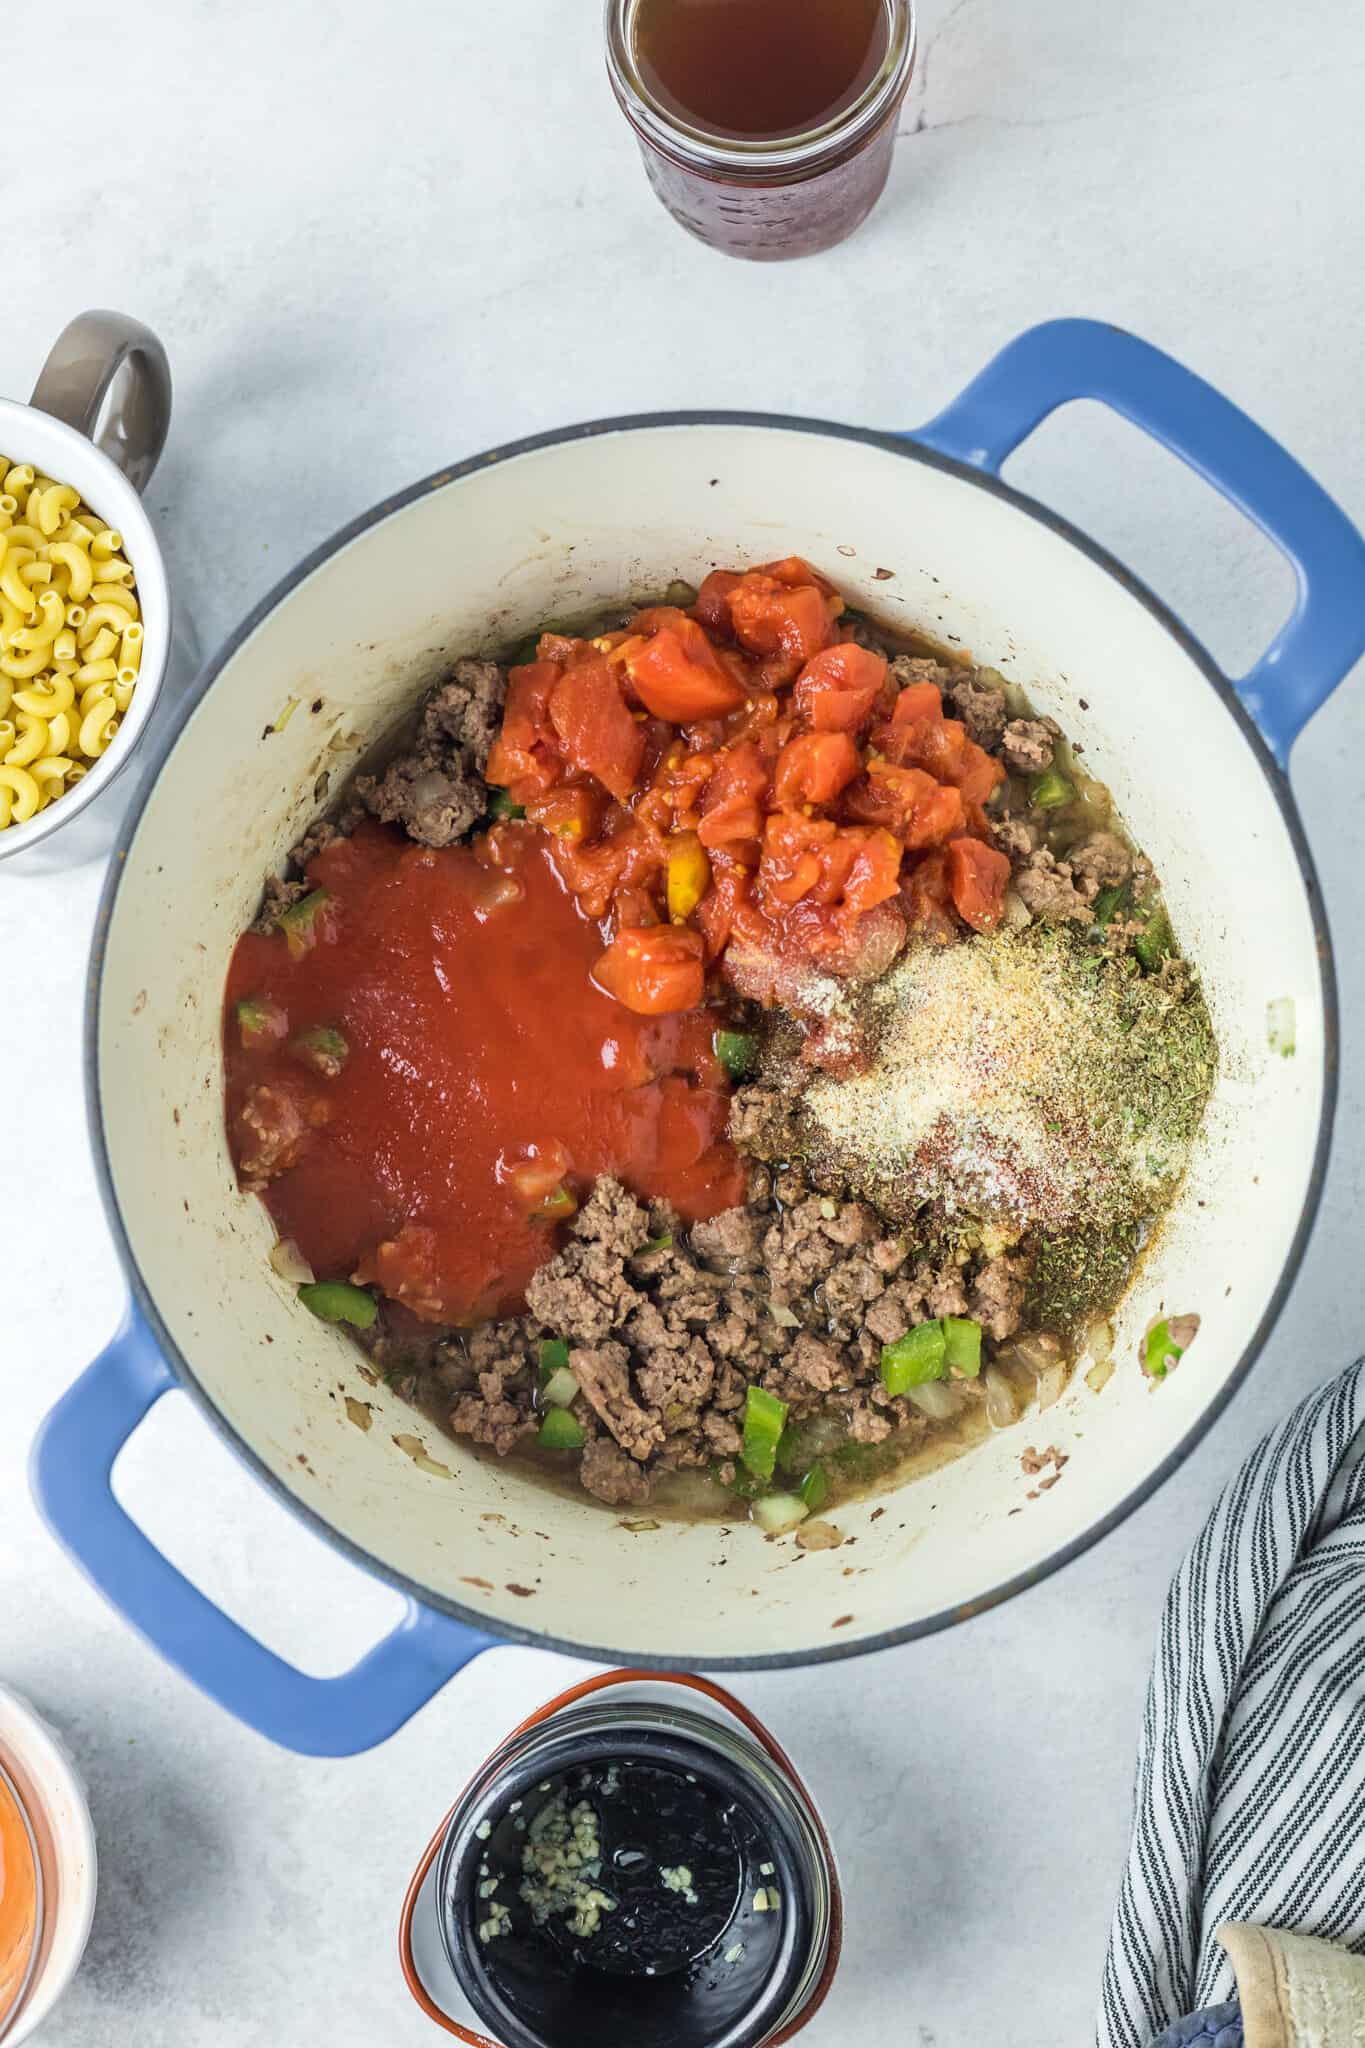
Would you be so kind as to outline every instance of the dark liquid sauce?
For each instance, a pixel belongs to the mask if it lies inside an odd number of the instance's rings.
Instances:
[[[465,1951],[530,2037],[609,2048],[669,2048],[712,2040],[748,2010],[779,1963],[784,1915],[796,1909],[777,1873],[775,1848],[739,1804],[684,1771],[627,1757],[606,1769],[595,1763],[555,1773],[496,1820],[477,1867],[478,1888],[464,1901]],[[585,1879],[613,1902],[590,1935],[575,1934],[567,1907],[550,1908],[538,1922],[522,1895],[523,1854],[541,1809],[557,1800],[573,1811],[583,1802],[592,1812],[599,1848]],[[484,1942],[476,1932],[495,1900],[510,1916],[505,1933]],[[772,1885],[771,1903],[759,1910],[754,1901]]]
[[[797,135],[821,126],[853,106],[876,77],[890,45],[885,0],[723,0],[641,0],[633,43],[641,77],[661,106],[686,124],[732,139],[765,140]]]

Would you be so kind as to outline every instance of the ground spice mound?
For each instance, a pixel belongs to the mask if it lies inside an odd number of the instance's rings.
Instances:
[[[1038,925],[942,947],[916,946],[863,1000],[863,1026],[875,1051],[865,1072],[805,1082],[799,1115],[813,1159],[892,1214],[934,1205],[944,1216],[1007,1226],[1013,1232],[1107,1230],[1152,1212],[1168,1200],[1184,1169],[1216,1069],[1216,1047],[1206,1007],[1183,965],[1145,977],[1131,958],[1113,958],[1064,929]]]

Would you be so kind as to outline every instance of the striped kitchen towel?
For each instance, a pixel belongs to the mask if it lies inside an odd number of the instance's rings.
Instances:
[[[1221,1922],[1248,1921],[1322,1937],[1365,1952],[1365,1359],[1305,1401],[1260,1445],[1225,1490],[1168,1593],[1142,1727],[1130,1852],[1109,1939],[1097,2033],[1098,2048],[1145,2048],[1184,2014],[1230,1999],[1236,1988],[1229,1959],[1214,1936]]]

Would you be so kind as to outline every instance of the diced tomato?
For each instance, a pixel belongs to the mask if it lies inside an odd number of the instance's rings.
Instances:
[[[648,885],[662,873],[667,855],[661,835],[637,821],[610,831],[602,840],[586,845],[564,838],[555,839],[550,846],[550,857],[562,881],[589,917],[603,917],[620,888]]]
[[[942,843],[963,830],[965,819],[962,797],[954,787],[940,785],[924,769],[900,766],[884,759],[870,762],[866,778],[848,797],[846,807],[853,816],[885,826],[897,835],[908,849],[917,850]]]
[[[658,624],[639,644],[632,640],[622,652],[625,667],[634,688],[646,708],[659,717],[681,723],[720,717],[742,705],[747,694],[743,683],[711,643],[702,627],[679,612],[673,614],[671,622]]]
[[[764,684],[777,688],[792,680],[806,663],[830,642],[832,621],[842,607],[841,602],[825,595],[814,584],[792,587],[765,572],[750,572],[730,597],[730,612],[736,639],[751,652],[764,658],[759,669]]]
[[[960,792],[951,786],[935,784],[931,781],[929,789],[921,792],[903,829],[902,835],[905,846],[912,851],[945,844],[954,834],[962,831],[965,822],[963,802]]]
[[[940,781],[960,790],[965,806],[979,808],[1006,777],[1002,764],[967,736],[965,727],[960,721],[942,718],[935,710],[902,718],[902,707],[911,695],[939,696],[934,685],[911,685],[898,700],[891,724],[882,726],[873,735],[873,744],[896,763],[921,767]]]
[[[883,757],[869,761],[866,774],[847,794],[843,808],[850,817],[903,833],[921,794],[939,787],[922,769],[902,767]]]
[[[440,1262],[436,1231],[425,1225],[407,1220],[395,1238],[381,1242],[363,1259],[352,1277],[361,1285],[375,1285],[387,1296],[402,1303],[415,1316],[430,1323],[450,1320],[440,1275]]]
[[[622,928],[593,967],[593,979],[600,988],[637,1014],[656,1015],[698,1007],[704,992],[703,940],[700,931],[666,925],[643,928]]]
[[[721,754],[703,795],[698,830],[701,841],[709,849],[759,838],[764,822],[760,805],[768,787],[768,772],[757,746],[751,741],[743,741]]]
[[[795,808],[805,804],[829,804],[857,775],[861,766],[860,752],[846,731],[829,731],[804,734],[787,742],[778,756],[772,790],[778,804]]]
[[[978,807],[982,806],[993,792],[1006,778],[1003,764],[974,741],[968,739],[965,746],[962,772],[957,785],[961,793],[964,804]]]
[[[674,628],[686,642],[691,638],[711,644],[702,626],[687,612],[676,606],[664,604],[644,607],[634,614],[625,633],[619,636],[618,652],[624,654],[633,650],[634,643],[666,627]]]
[[[748,871],[736,865],[720,867],[713,863],[711,886],[697,907],[696,919],[705,940],[707,961],[714,963],[728,943],[738,910],[747,900],[750,884]]]
[[[951,842],[946,851],[947,877],[954,905],[965,921],[980,933],[992,930],[999,923],[1010,874],[1010,860],[1001,852],[976,838],[962,837]]]
[[[562,768],[556,735],[549,716],[549,700],[564,673],[560,664],[552,661],[539,661],[510,670],[501,729],[491,749],[485,773],[489,784],[506,787],[516,802],[522,802],[552,786],[559,778]]]
[[[566,1147],[558,1139],[526,1147],[525,1155],[505,1164],[500,1159],[497,1176],[499,1181],[511,1187],[519,1199],[530,1209],[558,1189],[572,1170],[573,1160]]]
[[[888,901],[898,893],[902,849],[898,840],[887,830],[876,828],[865,834],[843,884],[843,906],[852,913],[860,914]]]
[[[577,638],[548,630],[540,636],[537,645],[537,660],[541,662],[552,661],[565,668],[581,657],[585,650],[590,654],[595,651],[591,649],[590,644]]]
[[[555,685],[549,699],[549,715],[565,757],[577,770],[592,776],[623,803],[634,791],[644,752],[644,735],[625,701],[615,672],[604,655],[568,668]]]
[[[780,905],[795,903],[817,887],[825,872],[822,855],[836,840],[837,828],[832,821],[805,817],[797,812],[781,812],[769,817],[766,824],[758,880],[763,894]]]
[[[942,694],[936,685],[925,682],[907,685],[897,696],[892,714],[893,723],[900,725],[914,723],[927,718],[940,719],[942,715]]]
[[[617,889],[612,898],[611,913],[616,931],[629,926],[642,928],[659,924],[663,921],[651,890],[642,884],[628,882]]]
[[[911,872],[901,891],[902,901],[912,930],[929,942],[943,944],[952,942],[960,936],[960,929],[954,913],[945,852],[936,851],[922,858]]]
[[[635,814],[666,834],[677,829],[695,831],[702,791],[714,772],[718,756],[707,752],[687,753],[676,741],[660,758],[655,768],[653,784],[635,804]]]
[[[754,689],[741,707],[726,718],[724,725],[724,734],[728,743],[753,736],[763,745],[772,734],[779,721],[780,701],[774,691],[764,689]]]
[[[923,766],[941,782],[957,783],[964,769],[968,742],[965,727],[960,720],[948,719],[930,719],[912,728],[919,736],[919,765]]]
[[[834,601],[833,616],[838,617],[844,610],[844,602],[835,584],[803,558],[792,556],[762,565],[756,573],[770,577],[779,583],[794,588],[813,586],[827,598]]]
[[[883,688],[887,672],[886,659],[850,641],[822,651],[808,662],[795,682],[792,699],[794,711],[815,731],[856,731],[864,724]]]
[[[740,586],[741,576],[735,572],[719,569],[710,573],[702,583],[694,609],[697,617],[704,626],[713,633],[728,634],[732,631],[729,600],[732,594]]]
[[[783,937],[789,952],[794,949],[819,963],[820,971],[855,981],[872,981],[882,974],[901,948],[906,934],[906,915],[898,897],[881,901],[865,912],[853,912],[845,906],[822,907],[806,900],[789,912]],[[777,1000],[800,999],[800,978],[789,984],[789,996],[777,989]]]
[[[579,842],[591,841],[601,831],[606,806],[600,793],[582,785],[571,785],[552,790],[543,796],[528,800],[525,806],[527,819],[558,837]]]

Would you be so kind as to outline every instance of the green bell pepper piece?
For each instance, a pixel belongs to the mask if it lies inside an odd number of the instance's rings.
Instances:
[[[714,1034],[713,1047],[716,1056],[732,1079],[741,1080],[752,1072],[757,1063],[758,1041],[752,1034],[729,1030],[719,1030]]]
[[[941,1321],[935,1320],[914,1326],[893,1343],[883,1347],[881,1358],[881,1374],[888,1392],[894,1396],[904,1394],[912,1387],[945,1377],[948,1370],[945,1335]]]
[[[778,1445],[785,1427],[788,1404],[754,1384],[747,1388],[743,1425],[742,1463],[758,1478],[769,1480],[773,1475]]]
[[[570,1359],[570,1348],[565,1340],[559,1338],[543,1339],[539,1347],[539,1375],[542,1382],[549,1379],[557,1370],[568,1368]]]
[[[818,1514],[829,1500],[830,1486],[827,1472],[822,1464],[815,1463],[805,1475],[797,1489],[798,1496],[813,1514]]]
[[[586,1438],[584,1428],[567,1408],[556,1407],[548,1409],[540,1425],[538,1440],[543,1447],[555,1450],[574,1450],[583,1448]]]
[[[298,1289],[299,1300],[317,1317],[331,1323],[346,1323],[360,1329],[370,1329],[377,1319],[378,1309],[373,1295],[363,1289],[344,1281],[322,1281],[302,1284]]]
[[[1075,792],[1072,783],[1058,771],[1050,768],[1038,776],[1030,786],[1030,797],[1032,806],[1043,809],[1058,808],[1072,802]]]
[[[975,1319],[945,1316],[942,1320],[945,1349],[945,1362],[948,1370],[962,1377],[976,1378],[981,1368],[982,1326]]]
[[[281,912],[276,920],[278,927],[284,934],[290,955],[293,959],[301,959],[314,948],[318,940],[318,916],[332,900],[329,891],[320,888],[313,891]]]

